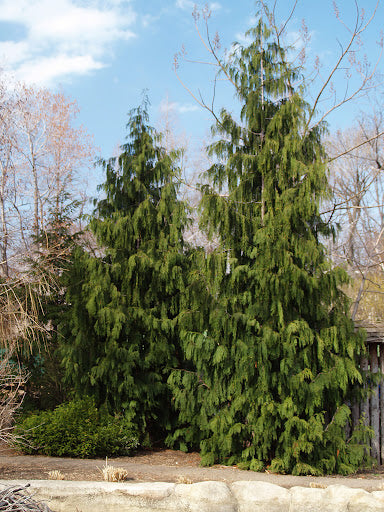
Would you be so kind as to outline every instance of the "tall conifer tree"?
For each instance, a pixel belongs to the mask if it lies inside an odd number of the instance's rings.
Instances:
[[[354,326],[348,315],[348,303],[339,288],[347,276],[327,262],[321,239],[333,233],[320,217],[319,204],[328,194],[326,159],[321,142],[324,125],[308,130],[307,121],[310,108],[303,98],[304,89],[293,87],[299,73],[287,63],[286,52],[274,39],[271,32],[260,17],[256,27],[246,34],[253,40],[247,48],[238,47],[233,62],[225,68],[235,85],[242,106],[240,126],[225,109],[214,132],[223,138],[211,146],[211,152],[218,160],[207,172],[211,185],[202,188],[203,222],[209,231],[220,236],[221,249],[205,260],[209,290],[204,299],[209,308],[204,333],[188,332],[185,337],[185,352],[196,372],[174,372],[170,378],[181,420],[186,426],[176,431],[172,439],[192,443],[200,442],[204,463],[239,463],[256,470],[268,466],[272,471],[311,474],[338,472],[346,473],[355,470],[365,451],[356,442],[357,432],[347,443],[345,426],[350,414],[349,405],[354,384],[363,381],[356,362],[363,349],[362,337],[354,333]]]
[[[177,199],[177,184],[178,172],[172,156],[161,147],[159,135],[148,125],[147,102],[130,112],[128,124],[128,140],[119,157],[101,162],[106,174],[106,182],[100,187],[106,197],[98,201],[90,226],[101,249],[101,257],[81,252],[73,271],[73,284],[69,294],[73,312],[72,337],[64,348],[64,361],[68,376],[79,393],[94,396],[99,404],[106,403],[111,412],[123,414],[143,431],[150,428],[155,422],[156,430],[169,427],[170,402],[166,380],[170,369],[176,366],[180,355],[177,326],[186,262],[184,251],[183,232],[186,221],[185,204]]]

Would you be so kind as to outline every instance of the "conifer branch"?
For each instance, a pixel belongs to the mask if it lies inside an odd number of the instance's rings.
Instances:
[[[275,13],[276,1],[275,3],[272,12],[269,11],[267,6],[263,0],[261,0],[262,7],[272,29],[275,33],[278,50],[281,58],[281,61],[287,71],[287,82],[289,93],[289,98],[292,94],[293,88],[290,76],[290,67],[286,59],[285,52],[284,48],[281,42],[281,38],[287,26],[295,11],[297,3],[297,0],[295,0],[293,7],[281,29],[278,29],[275,17]]]

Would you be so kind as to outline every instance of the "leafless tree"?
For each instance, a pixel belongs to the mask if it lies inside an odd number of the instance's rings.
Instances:
[[[4,82],[0,81],[0,177],[0,227],[1,231],[0,240],[0,275],[8,277],[9,273],[8,252],[9,240],[12,235],[9,231],[10,229],[10,214],[9,205],[12,185],[13,165],[12,154],[14,143],[14,132],[12,124],[12,112],[14,109],[13,98],[9,98]]]
[[[337,223],[340,227],[336,241],[331,248],[331,256],[334,261],[345,266],[358,286],[354,291],[352,316],[358,318],[365,315],[372,316],[363,320],[373,320],[374,310],[369,311],[361,307],[365,297],[373,292],[378,296],[383,293],[382,286],[384,278],[384,132],[384,119],[380,109],[376,107],[370,116],[364,113],[353,128],[337,133],[327,141],[328,154],[331,156],[330,175],[333,192],[333,203],[323,214]],[[338,157],[333,159],[333,154]]]
[[[81,178],[78,171],[91,166],[95,150],[91,138],[83,128],[75,125],[78,106],[61,93],[53,94],[45,89],[37,89],[20,84],[10,87],[0,76],[0,442],[12,440],[12,419],[23,398],[23,387],[27,377],[18,364],[17,354],[21,348],[24,353],[30,351],[47,327],[40,322],[41,308],[38,297],[50,293],[54,282],[50,275],[54,276],[57,269],[52,269],[48,260],[43,273],[36,269],[31,273],[26,262],[27,257],[32,258],[36,250],[36,240],[47,228],[49,210],[62,212],[68,202],[80,197],[75,193]],[[40,243],[39,252],[45,252]]]
[[[75,183],[78,179],[77,170],[92,165],[94,154],[94,149],[91,138],[82,127],[78,128],[73,125],[78,113],[78,108],[75,102],[71,101],[61,93],[53,94],[46,90],[29,87],[21,84],[17,90],[17,102],[18,108],[14,113],[13,117],[17,132],[15,152],[15,164],[18,175],[23,178],[24,194],[23,204],[33,205],[32,222],[34,236],[38,237],[44,226],[46,220],[48,205],[59,210],[61,199],[66,192],[73,191]]]
[[[79,170],[84,172],[92,166],[95,150],[92,140],[83,127],[74,126],[78,110],[76,103],[70,100],[61,93],[53,94],[45,89],[37,89],[20,84],[13,88],[6,87],[0,76],[1,129],[0,134],[0,231],[1,235],[0,248],[0,271],[3,276],[9,276],[11,267],[14,270],[20,268],[20,263],[31,250],[31,240],[36,240],[44,230],[49,210],[62,211],[68,201],[77,200],[84,201],[82,177]]]

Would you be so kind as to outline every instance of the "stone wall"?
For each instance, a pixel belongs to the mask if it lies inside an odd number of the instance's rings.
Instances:
[[[35,499],[42,500],[55,512],[204,512],[369,512],[384,511],[384,491],[369,492],[340,485],[332,485],[324,489],[318,488],[293,487],[288,489],[273,484],[262,482],[239,481],[229,484],[222,482],[203,482],[192,484],[178,484],[161,482],[153,483],[127,483],[89,482],[55,481],[33,480],[30,487],[30,492]],[[0,486],[25,485],[27,481],[14,481],[0,480]]]

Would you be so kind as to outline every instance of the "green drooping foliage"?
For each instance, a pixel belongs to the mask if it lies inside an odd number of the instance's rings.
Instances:
[[[256,470],[267,467],[272,471],[297,474],[348,473],[355,470],[364,458],[364,450],[357,442],[368,433],[357,429],[347,440],[345,427],[350,418],[350,405],[357,386],[364,380],[356,362],[364,350],[363,337],[355,332],[348,313],[348,302],[339,287],[347,280],[345,272],[333,268],[327,260],[321,239],[332,235],[332,230],[321,218],[318,207],[328,193],[326,161],[321,139],[325,127],[320,124],[309,130],[307,124],[310,108],[303,98],[304,88],[292,85],[301,79],[297,71],[287,63],[286,51],[274,39],[273,34],[260,17],[256,27],[247,33],[252,40],[248,47],[237,47],[233,60],[225,68],[237,88],[237,95],[242,105],[240,125],[225,109],[213,131],[221,138],[209,148],[217,162],[206,172],[211,185],[202,186],[202,222],[209,232],[220,236],[221,248],[205,259],[206,291],[200,295],[202,330],[193,332],[186,326],[183,338],[185,354],[194,370],[173,372],[170,378],[182,426],[168,440],[175,445],[201,446],[203,464],[234,463]]]
[[[178,330],[178,322],[185,283],[185,273],[188,268],[182,232],[187,221],[185,205],[177,197],[179,171],[174,162],[174,155],[167,153],[161,145],[160,136],[148,125],[147,102],[130,112],[128,124],[128,142],[122,146],[120,156],[101,162],[107,178],[101,188],[105,197],[96,202],[96,208],[89,226],[100,248],[94,254],[78,251],[72,274],[68,297],[72,307],[71,334],[63,348],[63,358],[67,376],[79,395],[87,394],[94,397],[97,404],[106,404],[110,412],[121,414],[138,426],[141,432],[151,431],[161,438],[161,432],[170,427],[172,421],[171,404],[167,380],[171,368],[177,367],[181,355]]]
[[[24,408],[51,409],[67,399],[69,391],[64,383],[60,351],[59,349],[63,338],[62,331],[69,319],[70,307],[65,297],[68,284],[69,271],[73,264],[74,253],[81,244],[81,232],[77,229],[75,212],[79,205],[76,201],[71,202],[69,196],[66,194],[58,198],[50,213],[45,228],[33,242],[34,249],[33,256],[26,260],[30,273],[37,284],[33,288],[35,300],[39,305],[36,321],[41,326],[41,330],[31,338],[28,344],[21,344],[18,354],[18,358],[29,375],[26,385],[26,398],[24,402]]]
[[[39,454],[55,456],[87,458],[107,456],[130,455],[138,446],[138,435],[133,426],[125,419],[109,415],[105,409],[97,409],[94,402],[91,398],[87,397],[83,399],[61,404],[52,411],[45,411],[30,415],[15,427],[15,434],[19,440],[18,445],[25,454]]]

